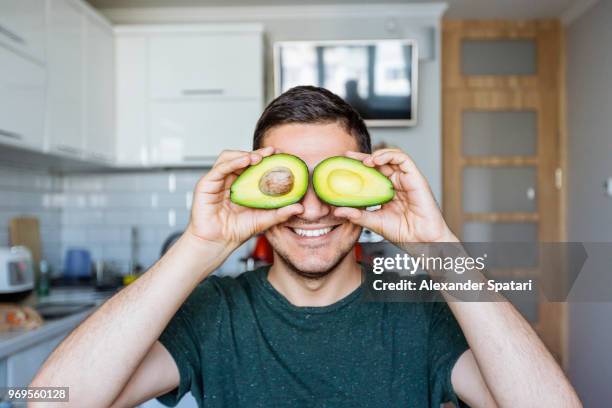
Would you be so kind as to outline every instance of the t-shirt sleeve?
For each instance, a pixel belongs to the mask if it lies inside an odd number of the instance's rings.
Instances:
[[[430,303],[431,309],[429,339],[429,382],[432,398],[432,407],[439,407],[441,403],[449,402],[453,402],[457,408],[465,406],[458,398],[451,383],[451,373],[454,366],[458,359],[469,347],[461,329],[446,303],[442,301],[438,302]]]
[[[180,400],[190,390],[197,400],[203,393],[202,362],[201,354],[204,338],[201,332],[208,328],[207,317],[214,313],[215,306],[218,302],[218,296],[210,277],[197,287],[178,310],[162,333],[159,338],[160,343],[166,348],[173,358],[178,368],[180,379],[178,387],[171,391],[156,398],[166,406],[176,406]]]

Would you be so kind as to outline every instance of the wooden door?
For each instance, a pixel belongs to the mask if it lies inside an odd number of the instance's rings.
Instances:
[[[443,208],[447,221],[454,232],[465,241],[481,242],[500,241],[514,241],[555,242],[563,239],[562,194],[562,118],[560,114],[562,98],[562,28],[557,20],[517,21],[448,21],[443,22],[443,77]],[[566,314],[565,305],[561,303],[539,303],[530,321],[556,358],[564,364]]]

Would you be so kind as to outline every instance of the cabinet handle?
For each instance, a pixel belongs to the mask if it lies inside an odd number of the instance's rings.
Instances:
[[[12,40],[21,44],[25,44],[26,42],[24,38],[14,33],[10,30],[0,25],[0,33],[4,34],[4,35]]]
[[[224,89],[216,89],[213,88],[209,89],[186,89],[182,90],[182,94],[186,96],[207,95],[220,95],[225,93]]]
[[[21,134],[5,130],[1,129],[0,130],[0,136],[3,136],[9,138],[18,140],[22,140],[23,138],[23,136]]]
[[[72,154],[80,154],[81,152],[81,150],[70,146],[61,145],[57,145],[56,144],[55,149],[61,152]]]

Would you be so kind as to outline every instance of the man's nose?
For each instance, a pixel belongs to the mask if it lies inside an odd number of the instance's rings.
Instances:
[[[302,198],[301,203],[303,205],[304,209],[303,213],[299,215],[299,218],[310,221],[316,221],[330,214],[332,208],[327,204],[321,201],[316,194],[311,184],[309,184],[308,189],[304,197]]]

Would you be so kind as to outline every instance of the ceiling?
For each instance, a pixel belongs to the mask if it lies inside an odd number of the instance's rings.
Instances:
[[[576,7],[576,3],[591,2],[593,0],[448,0],[449,8],[445,14],[446,18],[460,18],[491,19],[500,18],[511,19],[552,18],[560,17],[571,7]],[[98,9],[119,8],[160,7],[177,7],[181,6],[190,7],[204,6],[217,7],[240,6],[278,6],[305,5],[304,0],[86,0]],[[306,4],[372,4],[372,0],[311,0]],[[427,3],[427,1],[397,0],[384,0],[383,3],[407,4],[412,3]]]

